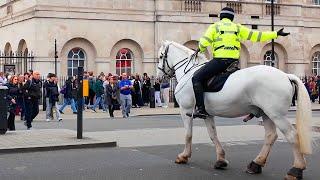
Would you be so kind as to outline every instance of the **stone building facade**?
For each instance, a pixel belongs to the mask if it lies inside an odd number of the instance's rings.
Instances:
[[[59,75],[75,75],[78,66],[84,66],[86,70],[91,70],[97,73],[104,72],[119,73],[123,72],[134,73],[144,73],[155,74],[158,50],[163,40],[172,40],[192,48],[196,48],[199,40],[209,25],[219,19],[208,17],[209,13],[218,14],[222,7],[231,6],[237,11],[235,22],[260,30],[270,30],[270,3],[266,0],[235,0],[231,1],[209,0],[76,0],[2,0],[0,7],[0,48],[1,52],[0,67],[2,72],[5,64],[15,67],[15,73],[21,73],[31,68],[44,74],[55,71],[55,63],[54,59],[55,53],[54,41],[57,40],[57,70]],[[276,0],[275,11],[275,29],[284,28],[292,34],[285,38],[281,37],[275,41],[276,62],[270,62],[270,43],[256,43],[242,42],[241,67],[247,67],[262,64],[272,65],[286,72],[302,75],[320,74],[320,9],[319,0]],[[210,58],[210,51],[206,54]]]

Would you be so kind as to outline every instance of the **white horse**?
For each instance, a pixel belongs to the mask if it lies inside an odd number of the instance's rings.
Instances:
[[[292,74],[287,74],[275,68],[262,65],[242,69],[230,75],[221,91],[215,93],[209,92],[204,93],[206,111],[213,116],[204,120],[211,140],[215,144],[217,160],[215,166],[218,169],[224,168],[229,164],[225,157],[225,152],[217,136],[216,128],[214,120],[214,116],[227,117],[240,117],[251,113],[258,117],[262,116],[265,133],[265,140],[261,151],[258,155],[247,167],[247,172],[253,174],[261,173],[262,168],[265,164],[273,143],[277,140],[277,136],[276,127],[283,133],[287,140],[293,147],[294,161],[293,166],[286,175],[286,179],[300,179],[306,166],[305,154],[311,154],[312,150],[310,129],[311,107],[310,99],[302,81],[296,76]],[[188,117],[185,113],[193,113],[195,105],[195,100],[192,83],[191,79],[194,73],[206,59],[202,54],[199,54],[196,60],[190,60],[190,56],[194,53],[194,51],[177,43],[169,41],[164,41],[159,51],[159,60],[157,76],[160,77],[166,74],[170,76],[176,76],[178,82],[175,92],[175,97],[180,106],[180,110],[186,131],[185,142],[185,147],[182,153],[178,154],[175,163],[187,163],[191,155],[192,134],[193,118]],[[297,131],[291,124],[286,117],[290,106],[295,89],[297,87],[298,101],[296,123]]]

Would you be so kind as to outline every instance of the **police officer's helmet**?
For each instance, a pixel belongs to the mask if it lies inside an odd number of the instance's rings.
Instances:
[[[232,22],[234,18],[234,10],[230,7],[225,7],[221,10],[220,15],[220,20],[224,19],[222,18],[227,18],[231,20]]]

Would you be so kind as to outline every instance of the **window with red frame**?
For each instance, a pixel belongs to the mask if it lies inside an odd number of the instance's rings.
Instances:
[[[133,54],[131,50],[127,48],[123,48],[119,50],[116,56],[116,74],[121,75],[123,73],[127,73],[127,75],[131,75],[132,71],[133,59]]]

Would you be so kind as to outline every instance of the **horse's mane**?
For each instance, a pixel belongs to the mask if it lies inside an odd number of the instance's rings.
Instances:
[[[166,44],[171,44],[180,49],[184,51],[190,56],[195,52],[195,51],[183,45],[173,41],[166,41]],[[207,59],[204,54],[200,53],[198,55],[198,60],[202,61],[200,62],[204,61],[207,61]]]

